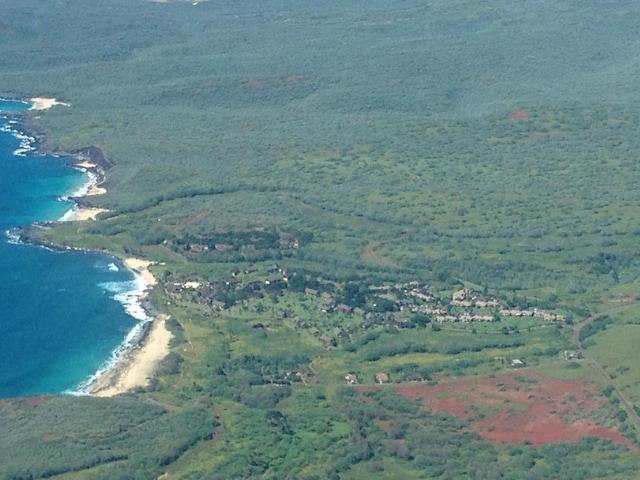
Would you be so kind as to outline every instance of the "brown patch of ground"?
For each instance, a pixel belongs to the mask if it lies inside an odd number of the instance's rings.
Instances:
[[[509,119],[511,120],[524,119],[528,119],[530,116],[530,112],[524,109],[518,109],[513,112],[509,115]]]
[[[501,374],[491,378],[485,377],[469,380],[461,380],[443,383],[433,386],[405,386],[396,388],[397,392],[413,399],[421,397],[424,408],[434,412],[447,412],[469,421],[471,428],[487,440],[507,443],[529,441],[535,445],[562,442],[576,442],[585,436],[596,436],[626,445],[632,450],[638,451],[637,447],[615,429],[598,425],[589,416],[590,412],[606,404],[606,399],[587,386],[577,381],[563,381],[550,379],[529,370]]]
[[[382,256],[375,251],[376,248],[382,245],[383,242],[379,241],[372,241],[366,246],[364,248],[362,253],[363,259],[371,263],[384,267],[396,268],[400,268],[399,264],[393,260]]]
[[[144,252],[161,252],[166,250],[166,247],[165,247],[161,245],[147,245],[140,248]]]
[[[201,219],[206,217],[206,212],[201,212],[196,215],[193,215],[188,217],[180,224],[176,227],[176,231],[177,230],[188,227],[194,220]]]
[[[382,266],[389,266],[397,269],[397,265],[392,261],[381,256],[375,252],[375,248],[381,245],[382,242],[378,241],[371,241],[364,249],[363,254],[363,258],[371,263],[376,264]]]

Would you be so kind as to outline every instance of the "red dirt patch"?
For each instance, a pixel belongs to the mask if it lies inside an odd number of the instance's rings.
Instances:
[[[141,250],[145,252],[161,252],[166,250],[165,246],[159,245],[148,245],[142,247]]]
[[[24,399],[25,403],[26,403],[33,406],[37,408],[40,408],[44,402],[43,397],[41,396],[32,396],[30,397],[25,397]]]
[[[181,224],[176,227],[176,230],[178,230],[189,226],[195,220],[204,218],[208,215],[207,214],[206,212],[201,212],[196,215],[193,215],[186,218]]]
[[[484,438],[495,442],[514,443],[527,440],[536,445],[561,442],[577,442],[584,436],[596,436],[626,445],[633,451],[639,450],[615,429],[598,425],[588,417],[589,412],[606,404],[606,399],[578,381],[564,381],[549,379],[528,370],[501,374],[491,378],[484,377],[471,380],[452,381],[432,386],[407,386],[395,388],[397,392],[410,398],[422,398],[422,405],[430,411],[439,412],[444,411],[470,421],[470,427]]]
[[[512,112],[509,116],[509,120],[528,119],[530,116],[530,112],[524,109],[519,109]]]

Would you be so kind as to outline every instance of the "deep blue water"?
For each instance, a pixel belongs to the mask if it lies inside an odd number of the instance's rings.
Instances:
[[[16,243],[6,232],[12,228],[38,222],[60,219],[74,205],[60,199],[77,191],[88,182],[87,174],[68,167],[70,159],[41,155],[29,149],[29,138],[20,134],[20,124],[0,116],[0,397],[24,396],[33,394],[77,391],[88,379],[112,360],[112,355],[144,316],[136,301],[144,284],[115,259],[107,256],[80,252],[55,252],[44,248]],[[30,105],[0,99],[0,112],[23,110]]]

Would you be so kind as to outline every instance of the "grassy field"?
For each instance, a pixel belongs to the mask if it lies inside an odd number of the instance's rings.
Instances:
[[[636,405],[640,404],[640,377],[634,365],[638,355],[635,346],[640,334],[640,325],[615,325],[591,337],[593,344],[586,350],[605,370],[613,380],[616,386],[622,391],[628,399]]]

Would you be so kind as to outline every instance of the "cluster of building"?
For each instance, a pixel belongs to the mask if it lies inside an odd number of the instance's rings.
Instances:
[[[537,308],[525,309],[509,308],[497,299],[481,294],[470,289],[464,289],[453,292],[451,299],[446,305],[442,300],[431,295],[426,295],[411,290],[410,295],[421,299],[427,303],[414,307],[415,311],[431,315],[438,323],[449,322],[460,322],[464,323],[477,322],[491,322],[498,321],[504,317],[533,317],[552,322],[566,320],[563,315],[545,311]]]
[[[304,276],[302,284],[313,285],[305,288],[298,286],[305,296],[316,299],[317,309],[323,316],[341,315],[336,320],[320,321],[315,314],[309,319],[292,318],[296,329],[307,330],[327,346],[335,346],[340,340],[377,325],[398,329],[417,326],[413,323],[416,315],[423,316],[423,324],[432,321],[440,323],[449,322],[471,323],[476,322],[494,322],[506,317],[532,317],[551,322],[565,320],[564,316],[539,309],[524,309],[510,308],[502,302],[485,294],[481,294],[470,289],[464,289],[453,292],[450,297],[442,297],[431,286],[415,281],[407,283],[372,286],[368,288],[365,301],[354,307],[344,303],[344,284],[322,279]],[[250,298],[261,298],[266,295],[279,296],[287,290],[296,273],[275,264],[261,267],[253,265],[242,268],[233,268],[228,278],[209,281],[190,279],[165,284],[167,295],[176,300],[185,299],[207,305],[216,310],[223,310]],[[290,317],[285,311],[277,315],[284,318]],[[385,309],[379,308],[384,301]],[[252,307],[257,313],[257,306]]]

